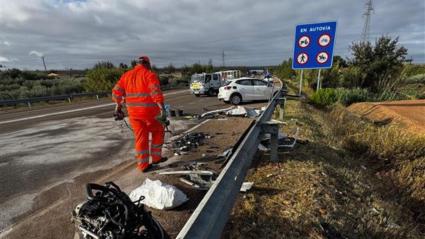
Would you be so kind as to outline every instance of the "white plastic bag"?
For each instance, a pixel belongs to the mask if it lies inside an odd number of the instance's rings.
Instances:
[[[135,189],[131,192],[129,196],[132,201],[138,201],[142,195],[146,198],[141,202],[149,207],[161,210],[166,209],[171,209],[179,206],[188,200],[187,196],[180,190],[174,186],[163,183],[159,180],[150,180],[148,177],[141,186]]]

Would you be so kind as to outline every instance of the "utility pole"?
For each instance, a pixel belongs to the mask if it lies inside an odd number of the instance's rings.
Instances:
[[[45,57],[43,56],[41,56],[42,61],[44,68],[45,71],[47,71],[47,68],[45,62]]]
[[[370,34],[371,16],[371,15],[374,10],[372,0],[367,0],[366,5],[365,14],[364,12],[363,17],[365,17],[365,20],[362,33],[362,42],[366,42],[369,41]]]
[[[222,66],[225,67],[225,53],[223,49],[222,54]]]

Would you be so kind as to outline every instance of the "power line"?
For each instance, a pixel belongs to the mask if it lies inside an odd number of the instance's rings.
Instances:
[[[364,12],[363,17],[365,17],[365,20],[362,33],[362,41],[365,42],[369,41],[370,34],[371,16],[371,15],[374,10],[372,0],[367,0],[366,5],[365,14]]]

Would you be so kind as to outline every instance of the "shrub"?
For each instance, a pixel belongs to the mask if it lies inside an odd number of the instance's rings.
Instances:
[[[409,65],[405,65],[406,76],[409,77],[422,74],[423,75],[425,75],[425,65],[423,64],[407,64]]]
[[[337,90],[336,88],[337,101],[346,106],[350,105],[357,102],[364,102],[369,100],[369,94],[367,90],[368,89],[364,89],[356,88],[352,89],[338,88]]]
[[[310,98],[310,102],[314,105],[315,105],[319,107],[324,107],[329,106],[337,102],[338,100],[337,93],[336,95],[336,90],[332,88],[323,88],[325,89],[320,89],[312,94]]]
[[[407,49],[402,46],[399,46],[398,42],[398,38],[394,39],[383,36],[376,40],[375,44],[373,45],[369,42],[362,42],[353,44],[351,48],[354,58],[350,60],[350,65],[362,70],[359,73],[360,77],[356,79],[355,84],[356,87],[364,88],[368,88],[371,92],[376,93],[390,92],[395,90],[398,87],[402,80],[400,74],[404,67],[403,63],[406,61]]]
[[[292,68],[292,60],[290,57],[288,60],[284,60],[281,64],[274,69],[273,70],[273,74],[274,74],[281,79],[290,79],[295,78],[296,74],[296,73]]]
[[[111,65],[107,64],[106,63],[104,67],[102,63],[98,63],[95,68],[92,69],[87,72],[87,78],[84,87],[87,91],[92,92],[109,92],[122,74],[125,70],[118,68],[111,68]]]
[[[407,78],[405,83],[410,84],[421,83],[425,83],[425,73],[423,74],[419,74],[411,76]]]

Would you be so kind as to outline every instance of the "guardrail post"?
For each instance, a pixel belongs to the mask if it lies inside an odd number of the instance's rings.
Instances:
[[[99,101],[99,95],[97,93],[96,96],[97,101]]]
[[[286,98],[280,98],[279,101],[279,110],[278,108],[279,114],[279,120],[282,121],[283,121],[284,117],[284,107],[286,103]]]
[[[71,97],[68,97],[68,102],[71,103]]]
[[[270,139],[270,147],[271,161],[275,162],[278,161],[278,140],[279,124],[281,123],[274,121],[269,121],[262,124],[262,126],[263,133],[265,133],[270,134],[271,138]]]
[[[27,101],[28,108],[31,110],[32,108],[31,102],[29,101]]]

